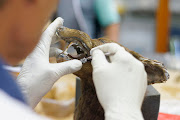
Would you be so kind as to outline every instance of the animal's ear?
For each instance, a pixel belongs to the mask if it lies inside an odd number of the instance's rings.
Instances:
[[[163,63],[160,62],[156,60],[153,60],[146,58],[139,54],[126,48],[125,49],[130,53],[137,59],[144,64],[145,69],[147,73],[148,80],[148,84],[161,83],[167,81],[169,78],[169,74]]]
[[[148,80],[148,84],[161,83],[162,83],[168,80],[169,78],[169,74],[167,70],[164,65],[160,62],[156,60],[145,59],[141,61],[144,65],[145,67],[145,69],[147,73]]]

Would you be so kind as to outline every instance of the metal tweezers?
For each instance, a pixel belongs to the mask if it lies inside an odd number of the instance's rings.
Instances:
[[[67,60],[69,59],[70,60],[72,58],[68,57],[68,53],[66,52],[62,52],[64,53],[59,54],[59,57],[63,58]],[[92,60],[92,56],[88,56],[90,57],[80,59],[80,60],[83,64],[87,62],[88,61]],[[109,53],[105,53],[104,52],[105,56],[110,56],[115,54],[113,54]]]
[[[88,56],[90,57],[80,59],[80,60],[83,64],[90,60],[92,60],[92,56]],[[105,53],[104,52],[105,56],[110,56],[115,54],[109,53]]]

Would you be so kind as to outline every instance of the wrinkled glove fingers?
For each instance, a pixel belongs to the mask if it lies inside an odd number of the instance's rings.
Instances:
[[[63,25],[63,19],[59,17],[53,21],[44,32],[43,35],[46,39],[50,39],[54,36],[57,29]]]
[[[53,73],[55,73],[55,75],[58,79],[59,78],[64,75],[68,74],[73,73],[81,69],[82,65],[82,62],[78,60],[72,60],[68,61],[55,64],[51,64],[51,66],[53,69]]]
[[[134,56],[132,56],[129,52],[120,50],[121,51],[117,51],[117,53],[115,55],[111,56],[110,55],[110,60],[116,62],[114,61],[119,62],[126,62],[124,63],[129,62],[136,60]]]
[[[125,50],[125,49],[119,45],[115,43],[109,43],[102,45],[92,49],[91,52],[91,53],[96,50],[98,49],[105,53],[110,53],[111,55],[110,54],[109,58],[111,62],[118,60],[118,62],[120,58],[121,59],[125,55],[130,54],[126,51]]]
[[[57,58],[59,54],[61,54],[63,51],[61,49],[53,47],[50,48],[49,57],[56,57]]]
[[[115,54],[117,51],[122,50],[120,51],[125,51],[125,49],[119,45],[115,43],[108,43],[101,45],[92,49],[91,48],[91,52],[92,52],[97,49],[99,49],[103,51],[105,53]]]
[[[46,53],[49,58],[49,54],[48,56],[49,52],[50,46],[53,39],[55,39],[56,35],[55,37],[55,33],[58,28],[59,27],[63,25],[63,19],[59,17],[60,18],[58,18],[52,22],[44,32],[42,35],[41,39],[37,46],[37,49],[38,47],[41,52],[42,50],[42,53]]]
[[[106,64],[108,64],[108,62],[104,54],[101,50],[97,49],[96,49],[91,52],[92,58],[91,65],[92,63],[93,68],[104,66]]]

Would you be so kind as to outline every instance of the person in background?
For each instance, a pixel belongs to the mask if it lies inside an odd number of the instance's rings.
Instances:
[[[105,36],[117,42],[118,42],[119,34],[120,17],[118,13],[116,8],[115,3],[113,0],[61,0],[61,2],[59,4],[56,16],[58,16],[62,17],[65,21],[64,26],[74,29],[77,29],[86,32],[92,38],[98,38],[104,36]]]
[[[63,18],[58,18],[53,22],[49,26],[44,32],[42,32],[43,28],[50,17],[56,9],[56,5],[58,4],[58,0],[0,0],[0,73],[0,120],[44,120],[49,119],[37,115],[31,108],[33,108],[39,103],[42,98],[52,87],[57,80],[64,75],[75,72],[81,69],[82,65],[81,61],[77,60],[72,60],[60,63],[49,63],[49,57],[60,53],[61,50],[50,48],[51,44],[55,42],[54,36],[57,29],[63,25]],[[114,43],[109,43],[95,48],[91,50],[93,71],[93,78],[98,98],[105,112],[105,120],[141,120],[143,119],[141,111],[141,107],[147,85],[147,76],[143,64],[135,58],[122,47]],[[7,64],[13,65],[26,58],[21,71],[16,81],[14,80],[10,74],[4,69],[4,65]],[[110,62],[107,61],[105,55],[106,52],[113,54],[110,58]]]

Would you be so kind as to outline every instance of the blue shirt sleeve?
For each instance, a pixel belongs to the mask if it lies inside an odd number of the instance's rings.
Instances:
[[[10,96],[20,101],[25,104],[27,104],[27,103],[21,91],[20,90],[19,86],[17,84],[10,74],[9,72],[4,69],[3,64],[4,63],[2,59],[0,57],[0,91],[1,89],[5,92]]]
[[[119,23],[120,21],[120,16],[117,11],[115,6],[115,2],[112,0],[95,0],[95,11],[97,15],[98,20],[101,26],[105,27],[111,24]]]

